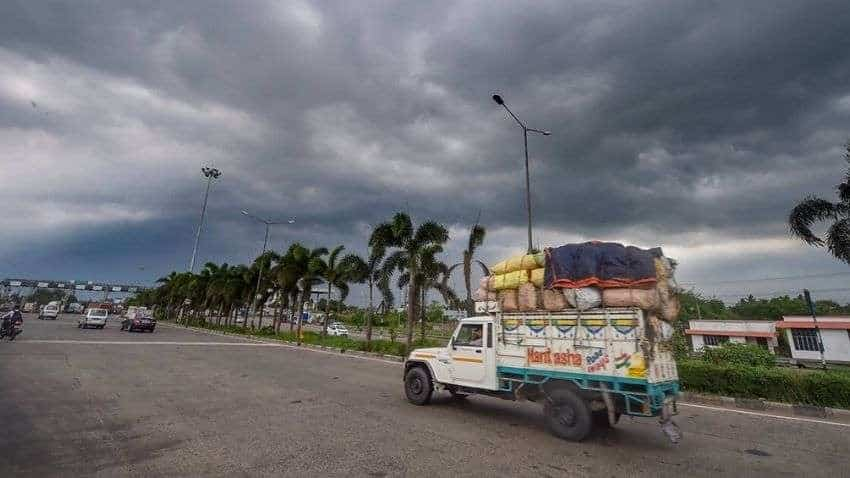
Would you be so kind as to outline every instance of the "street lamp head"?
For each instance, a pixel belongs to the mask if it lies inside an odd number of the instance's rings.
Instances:
[[[241,212],[241,214],[246,215],[246,216],[249,215],[248,211],[244,209]]]
[[[549,131],[543,131],[542,134],[546,136],[551,135],[551,132]]]
[[[493,101],[497,103],[499,105],[504,105],[504,102],[501,96],[497,94],[493,94],[492,97]]]
[[[296,222],[296,218],[294,217],[290,219],[287,222],[287,224],[294,224]]]
[[[206,167],[202,167],[201,172],[202,170],[202,173],[205,177],[210,178],[216,179],[221,176],[221,171],[215,168]]]

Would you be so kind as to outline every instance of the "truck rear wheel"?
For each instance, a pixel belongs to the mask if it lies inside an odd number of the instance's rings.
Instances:
[[[405,377],[405,393],[408,400],[412,403],[418,405],[424,405],[429,404],[433,390],[433,385],[428,372],[423,367],[417,366],[413,366],[407,373]]]
[[[547,400],[544,405],[544,413],[547,427],[550,432],[561,438],[572,441],[580,441],[586,438],[593,428],[593,417],[588,403],[571,390],[567,388],[559,388],[548,393]]]

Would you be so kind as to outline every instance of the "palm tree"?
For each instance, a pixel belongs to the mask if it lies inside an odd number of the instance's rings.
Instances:
[[[384,262],[384,268],[389,275],[396,270],[407,275],[406,285],[408,290],[407,299],[407,350],[411,349],[413,338],[413,325],[416,319],[417,315],[420,292],[425,281],[424,271],[430,270],[437,261],[435,255],[443,251],[442,245],[449,239],[448,232],[444,226],[435,222],[425,222],[415,229],[409,215],[400,212],[395,214],[391,222],[383,223],[377,226],[370,241],[370,246],[394,247],[395,249]]]
[[[791,212],[788,219],[791,233],[808,244],[820,247],[826,245],[831,255],[844,262],[850,264],[850,165],[848,170],[842,183],[836,186],[839,201],[834,203],[812,195],[808,196],[796,206]],[[811,228],[814,224],[823,221],[832,221],[831,225],[827,231],[825,240],[814,234]],[[845,146],[844,158],[850,164],[850,141]]]
[[[296,278],[296,283],[300,293],[298,297],[296,319],[290,323],[290,332],[297,320],[297,340],[300,345],[303,308],[305,303],[310,297],[314,286],[321,283],[326,264],[322,257],[328,254],[327,249],[322,247],[310,250],[299,243],[293,243],[286,254],[285,265],[286,273]]]
[[[457,265],[449,267],[442,262],[428,263],[428,267],[423,271],[424,281],[421,293],[422,309],[420,313],[420,336],[424,341],[425,335],[425,323],[426,319],[425,315],[425,301],[428,291],[432,289],[437,291],[441,296],[448,308],[457,309],[460,305],[460,301],[453,289],[448,284],[452,271]]]
[[[386,307],[391,307],[394,300],[390,285],[391,275],[387,273],[383,266],[383,261],[386,254],[386,248],[380,245],[371,245],[373,241],[370,237],[369,259],[366,263],[366,281],[368,286],[369,302],[366,323],[366,340],[368,348],[371,341],[373,329],[374,311],[374,289],[377,288],[382,295],[383,302]]]
[[[251,267],[253,276],[253,281],[258,297],[254,297],[256,308],[259,309],[258,323],[258,327],[262,329],[262,326],[265,304],[270,295],[269,290],[274,285],[270,271],[273,269],[273,264],[280,260],[280,256],[275,251],[268,251],[255,258]],[[258,276],[260,284],[257,289],[257,284]]]
[[[349,291],[348,282],[362,283],[365,279],[367,265],[360,257],[354,254],[349,254],[339,259],[340,255],[345,249],[344,245],[339,245],[331,251],[323,267],[322,276],[327,285],[327,296],[322,333],[324,337],[327,333],[327,328],[330,318],[330,306],[332,298],[332,289],[335,288],[340,291],[340,302],[344,301]]]
[[[462,262],[454,265],[452,269],[459,265],[463,266],[464,283],[466,290],[466,299],[464,304],[467,316],[473,316],[475,312],[475,306],[472,297],[472,287],[471,282],[472,266],[473,262],[477,263],[481,268],[485,276],[490,274],[488,267],[481,261],[473,258],[475,253],[476,249],[482,245],[486,234],[485,228],[479,224],[477,219],[470,230],[467,247],[463,252],[463,257]]]

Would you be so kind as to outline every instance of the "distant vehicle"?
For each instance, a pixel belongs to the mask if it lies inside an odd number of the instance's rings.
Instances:
[[[122,331],[126,330],[127,332],[140,331],[145,331],[154,332],[156,325],[156,320],[151,316],[149,311],[143,307],[141,308],[137,308],[132,311],[128,311],[127,316],[122,320],[121,327]]]
[[[105,309],[109,313],[113,313],[114,310],[112,302],[89,302],[87,308],[88,309]]]
[[[0,340],[6,337],[8,337],[10,341],[14,341],[16,336],[22,333],[22,321],[18,319],[13,322],[12,320],[13,312],[9,312],[4,314],[1,320],[2,322],[2,326],[0,326]]]
[[[101,329],[105,327],[109,312],[107,309],[101,308],[89,308],[80,318],[78,321],[78,328],[87,328],[91,326]]]
[[[48,319],[57,320],[60,310],[60,303],[57,301],[52,301],[45,306],[41,311],[38,318],[43,320]]]
[[[79,314],[83,313],[84,309],[85,309],[83,305],[75,302],[76,303],[70,303],[66,306],[65,311],[66,313]]]
[[[337,336],[348,337],[349,333],[346,327],[342,324],[335,322],[329,325],[327,330],[329,336]]]
[[[36,311],[37,309],[37,304],[34,302],[27,302],[23,307],[22,312],[27,313],[31,313]]]

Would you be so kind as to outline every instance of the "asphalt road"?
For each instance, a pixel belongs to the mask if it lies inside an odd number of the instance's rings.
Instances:
[[[583,443],[567,443],[545,433],[538,405],[475,396],[458,403],[443,395],[428,407],[415,407],[404,400],[399,364],[258,343],[239,338],[210,335],[163,325],[154,333],[121,333],[113,322],[103,330],[77,330],[76,316],[64,315],[56,322],[26,319],[24,334],[14,342],[0,342],[0,451],[0,477],[13,476],[355,476],[568,476],[572,477],[693,476],[849,476],[850,446],[849,427],[685,407],[677,419],[686,436],[678,446],[667,443],[654,420],[624,418],[616,429],[599,432]]]

